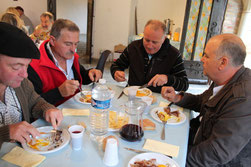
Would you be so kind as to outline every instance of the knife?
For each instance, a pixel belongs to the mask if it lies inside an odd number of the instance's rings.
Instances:
[[[123,148],[126,149],[130,151],[132,151],[138,153],[146,153],[148,151],[138,150],[126,147]]]
[[[95,86],[95,82],[93,80],[91,87],[91,91]]]
[[[147,83],[143,85],[138,88],[139,89],[145,88],[149,86],[148,85]]]
[[[150,151],[146,151],[134,149],[132,148],[124,147],[124,149],[138,153],[145,153]],[[170,158],[171,158],[173,157],[165,154],[162,155],[165,155]]]
[[[123,89],[122,91],[118,97],[117,100],[118,98],[119,100],[120,96],[121,98],[124,93]],[[128,82],[126,86],[125,87],[125,88],[129,86]]]

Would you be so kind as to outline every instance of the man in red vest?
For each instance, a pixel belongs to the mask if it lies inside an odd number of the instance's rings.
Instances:
[[[48,102],[57,106],[67,100],[73,96],[78,92],[78,88],[83,84],[88,84],[94,81],[98,81],[102,76],[102,71],[94,69],[86,70],[79,62],[79,55],[75,52],[77,45],[79,42],[79,29],[77,25],[70,20],[62,19],[57,19],[53,25],[51,30],[50,39],[43,42],[40,47],[40,51],[41,57],[37,60],[33,60],[30,64],[28,71],[29,76],[28,77],[32,82],[35,88],[36,92],[48,101]]]

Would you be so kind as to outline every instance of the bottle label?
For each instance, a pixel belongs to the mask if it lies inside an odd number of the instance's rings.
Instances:
[[[92,102],[91,103],[92,107],[99,109],[108,109],[110,107],[110,103],[111,99],[105,100],[107,101],[102,101],[96,100],[92,98]]]

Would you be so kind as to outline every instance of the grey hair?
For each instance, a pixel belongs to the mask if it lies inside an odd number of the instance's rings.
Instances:
[[[69,20],[65,19],[57,19],[52,26],[51,30],[50,35],[56,38],[57,39],[59,38],[61,34],[61,30],[63,29],[67,29],[68,31],[75,32],[80,32],[80,31],[77,25],[73,22]]]
[[[146,23],[145,28],[150,25],[151,25],[151,29],[152,27],[154,31],[155,29],[155,31],[159,29],[162,29],[164,34],[166,34],[166,25],[162,22],[158,20],[150,20]]]
[[[216,54],[217,56],[224,55],[228,56],[231,60],[231,64],[236,67],[239,66],[243,65],[246,57],[246,48],[242,40],[237,36],[233,34],[222,34],[221,36],[221,40],[218,47]]]

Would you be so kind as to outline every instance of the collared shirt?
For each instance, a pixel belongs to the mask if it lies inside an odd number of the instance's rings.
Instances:
[[[68,80],[74,79],[74,74],[72,68],[74,59],[74,55],[72,58],[73,59],[66,60],[66,66],[67,70],[66,71],[62,68],[60,66],[51,49],[49,42],[47,43],[47,47],[49,51],[52,56],[56,66],[63,72]]]
[[[7,87],[5,91],[5,95],[4,100],[5,98],[5,102],[4,104],[1,100],[0,103],[0,126],[13,124],[22,121],[22,113],[20,104],[18,100],[15,92],[13,88],[9,87]]]

